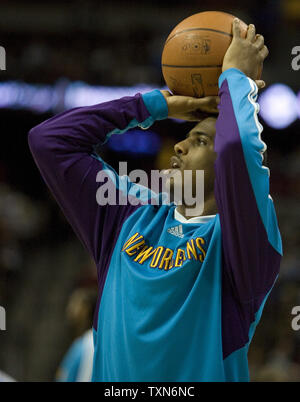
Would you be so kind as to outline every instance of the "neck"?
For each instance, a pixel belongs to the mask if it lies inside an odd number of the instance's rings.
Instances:
[[[182,215],[187,219],[188,219],[192,218],[196,216],[200,216],[215,215],[217,212],[217,207],[215,199],[214,194],[212,194],[207,198],[204,203],[204,208],[202,212],[198,214],[197,215],[197,210],[191,215],[192,214],[188,211],[192,208],[190,207],[185,205],[181,205],[177,206],[177,208],[178,212]]]

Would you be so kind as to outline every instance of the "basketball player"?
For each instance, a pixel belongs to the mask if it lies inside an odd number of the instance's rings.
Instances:
[[[151,205],[153,193],[141,187],[139,193],[126,176],[120,178],[113,169],[94,153],[95,146],[114,134],[120,134],[135,126],[147,128],[156,120],[172,117],[193,120],[198,111],[216,111],[212,99],[198,99],[168,95],[157,90],[141,96],[128,97],[98,105],[73,109],[48,120],[30,131],[29,142],[32,153],[44,179],[77,234],[94,258],[98,267],[99,299],[94,322],[94,353],[93,381],[249,381],[247,355],[248,349],[265,302],[278,275],[282,246],[272,199],[269,195],[269,170],[261,164],[266,146],[260,138],[262,127],[258,121],[257,88],[255,81],[257,73],[268,53],[263,37],[256,34],[254,25],[250,25],[245,39],[241,38],[239,21],[235,20],[233,26],[233,40],[224,58],[223,72],[219,79],[219,118],[210,117],[199,122],[186,138],[176,145],[171,169],[205,169],[205,203],[203,215],[190,218],[184,205]],[[119,205],[98,205],[95,194],[102,188],[96,179],[100,170],[107,172],[119,195]],[[123,204],[126,196],[140,202]]]

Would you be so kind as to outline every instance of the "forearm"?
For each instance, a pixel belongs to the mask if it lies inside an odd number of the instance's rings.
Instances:
[[[220,216],[221,223],[225,265],[234,286],[241,300],[248,300],[260,294],[266,292],[274,281],[279,269],[280,256],[282,252],[280,235],[273,203],[269,196],[269,170],[262,165],[262,152],[265,148],[265,144],[261,140],[260,136],[262,128],[257,119],[258,106],[255,101],[255,84],[242,73],[237,70],[229,70],[220,77],[220,113],[217,123],[217,131],[215,141],[215,149],[217,156],[215,167],[216,178],[215,185],[215,195]]]
[[[53,117],[37,126],[32,129],[29,134],[29,144],[32,152],[36,160],[47,165],[45,158],[47,158],[47,152],[50,159],[53,154],[59,155],[80,152],[90,155],[93,151],[95,145],[105,142],[108,137],[115,133],[121,133],[132,127],[139,126],[146,128],[150,126],[156,119],[165,118],[167,114],[166,106],[162,96],[159,91],[154,91],[143,96],[139,94],[134,97],[127,97],[117,100],[88,107],[83,107],[70,110]],[[40,158],[39,154],[43,154]]]

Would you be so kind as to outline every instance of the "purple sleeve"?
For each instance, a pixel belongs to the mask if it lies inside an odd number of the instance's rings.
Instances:
[[[220,112],[217,122],[215,144],[215,150],[217,154],[215,165],[215,194],[220,218],[222,237],[224,276],[229,283],[239,301],[246,302],[256,299],[262,300],[273,286],[279,272],[280,259],[282,253],[281,240],[272,199],[269,194],[269,169],[262,165],[263,153],[266,148],[260,137],[262,128],[257,118],[258,106],[256,102],[257,94],[257,88],[255,83],[238,70],[230,69],[221,75],[219,83],[221,101],[219,107]]]
[[[106,267],[123,222],[140,205],[104,205],[100,206],[96,199],[96,195],[99,184],[96,180],[97,174],[103,169],[110,169],[114,172],[104,161],[96,159],[93,155],[95,145],[103,142],[112,134],[121,133],[134,126],[148,127],[157,119],[167,117],[166,104],[161,94],[156,90],[142,96],[138,94],[134,97],[127,97],[117,100],[89,107],[76,108],[53,117],[32,129],[29,134],[29,145],[35,161],[44,180],[60,206],[75,232],[84,244],[100,269],[101,277],[101,265]]]

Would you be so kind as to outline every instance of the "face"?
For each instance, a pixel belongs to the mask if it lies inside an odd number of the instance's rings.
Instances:
[[[187,184],[192,186],[193,192],[193,197],[196,193],[196,170],[204,170],[204,196],[209,195],[214,189],[214,163],[216,158],[216,154],[214,151],[214,141],[216,130],[216,118],[212,117],[208,117],[200,122],[190,131],[185,139],[175,145],[175,155],[171,159],[171,173],[175,178],[170,180],[171,194],[176,186],[181,186],[185,184],[184,181],[183,171],[188,170],[192,171],[191,183]],[[176,182],[179,176],[173,173],[180,173],[182,174],[181,179]]]

